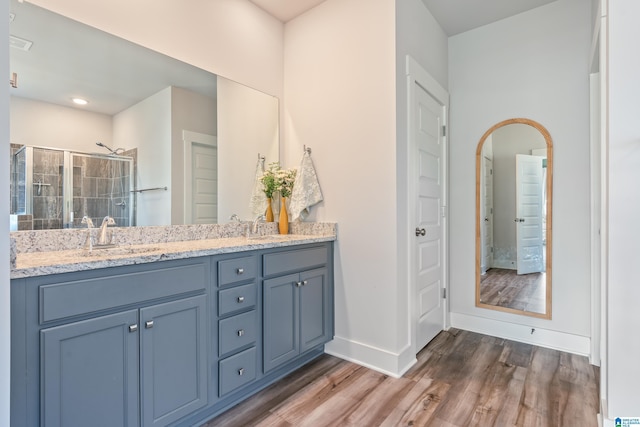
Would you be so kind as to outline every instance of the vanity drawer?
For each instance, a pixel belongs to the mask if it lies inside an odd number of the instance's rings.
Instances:
[[[219,355],[222,356],[247,345],[252,344],[256,341],[257,331],[257,322],[255,310],[238,315],[219,321]]]
[[[235,355],[229,357],[223,360],[219,364],[219,389],[220,397],[252,381],[256,378],[257,362],[255,346]]]
[[[218,265],[219,275],[219,285],[222,286],[254,279],[257,274],[257,262],[256,257],[250,256],[252,257],[247,257],[235,258],[230,260],[220,261]]]
[[[218,311],[220,317],[237,311],[254,307],[256,303],[256,287],[255,283],[239,286],[232,288],[219,291],[218,300]]]
[[[156,262],[153,269],[136,266],[121,268],[106,269],[96,270],[94,276],[83,273],[67,275],[68,280],[39,286],[39,317],[41,323],[78,315],[86,314],[127,305],[170,296],[205,290],[209,275],[209,263],[207,258],[200,258],[187,264],[180,262],[160,268]],[[74,281],[74,276],[79,277]]]
[[[269,276],[304,270],[325,265],[328,261],[328,246],[322,246],[305,249],[300,249],[263,255],[263,262],[264,276]]]

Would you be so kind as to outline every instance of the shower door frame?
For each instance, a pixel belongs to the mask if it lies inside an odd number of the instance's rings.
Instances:
[[[99,158],[108,160],[129,161],[129,188],[127,189],[128,195],[129,210],[128,214],[129,226],[133,226],[134,202],[135,194],[131,191],[133,190],[134,170],[134,159],[128,156],[107,154],[91,153],[85,153],[77,151],[63,150],[64,152],[63,185],[63,228],[74,228],[74,218],[71,214],[73,213],[73,169],[74,167],[73,160],[75,156],[84,157]],[[109,212],[105,212],[104,216],[109,215]],[[64,191],[66,189],[70,189],[70,191]]]

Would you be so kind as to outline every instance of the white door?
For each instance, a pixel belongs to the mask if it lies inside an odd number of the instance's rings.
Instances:
[[[481,210],[482,227],[481,246],[482,253],[481,268],[482,274],[485,274],[488,269],[492,267],[493,261],[493,178],[492,171],[493,173],[492,159],[483,156],[483,179]]]
[[[192,223],[197,224],[210,224],[217,223],[217,148],[209,145],[193,144],[192,150]]]
[[[416,299],[418,320],[416,331],[416,347],[418,351],[435,337],[444,327],[444,299],[443,295],[444,283],[444,227],[443,223],[444,195],[444,180],[445,156],[443,131],[445,108],[424,89],[416,83],[413,109],[413,129],[415,144],[412,158],[417,162],[415,166],[416,206],[417,210],[416,215],[417,222],[415,232]]]
[[[543,157],[517,154],[516,159],[516,218],[517,274],[525,274],[544,271],[543,228],[543,190],[544,186],[543,171]]]
[[[217,140],[215,136],[186,131],[183,131],[184,149],[184,224],[206,224],[217,223],[218,216],[217,189]]]

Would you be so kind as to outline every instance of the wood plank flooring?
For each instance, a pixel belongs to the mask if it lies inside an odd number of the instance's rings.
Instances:
[[[584,357],[451,328],[441,333],[418,354],[418,362],[402,378],[396,379],[361,366],[325,355],[207,423],[202,427],[245,427],[352,426],[357,427],[390,426],[414,426],[463,427],[478,426],[597,427],[597,415],[599,404],[599,370]]]
[[[545,293],[546,285],[546,277],[545,273],[532,273],[518,276],[516,270],[492,268],[485,274],[481,276],[480,293],[480,300],[484,303],[496,306],[505,307],[537,313],[545,313],[545,309],[546,297]]]

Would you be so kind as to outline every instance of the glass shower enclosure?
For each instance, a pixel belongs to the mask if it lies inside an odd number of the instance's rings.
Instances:
[[[105,216],[112,216],[118,226],[134,226],[134,193],[132,193],[134,172],[134,159],[127,156],[83,153],[58,149],[28,146],[23,146],[11,156],[11,204],[11,230],[37,230],[82,227],[81,221],[83,216],[89,216],[98,227]]]

